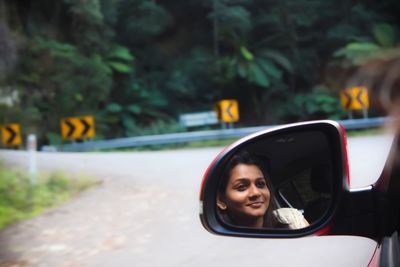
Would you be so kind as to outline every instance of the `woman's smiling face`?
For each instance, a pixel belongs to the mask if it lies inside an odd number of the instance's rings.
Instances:
[[[230,173],[230,177],[226,188],[225,195],[221,200],[226,204],[228,213],[233,221],[246,223],[251,221],[258,220],[258,227],[260,222],[263,222],[263,218],[269,206],[270,198],[270,192],[266,184],[265,178],[261,170],[256,165],[240,163],[233,168]]]

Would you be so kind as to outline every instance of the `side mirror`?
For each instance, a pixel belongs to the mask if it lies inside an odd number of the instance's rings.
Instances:
[[[222,151],[210,165],[204,176],[200,196],[200,218],[203,225],[210,232],[221,235],[252,237],[297,237],[322,233],[328,230],[333,217],[338,207],[343,192],[348,190],[348,175],[345,132],[339,124],[333,121],[317,121],[288,125],[260,132],[241,139]]]

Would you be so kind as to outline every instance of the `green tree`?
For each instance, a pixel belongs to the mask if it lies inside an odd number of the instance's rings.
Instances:
[[[378,23],[373,26],[370,40],[366,41],[353,42],[349,42],[346,46],[339,49],[334,53],[334,57],[344,59],[341,63],[343,67],[361,66],[373,58],[384,58],[391,57],[399,53],[397,46],[399,38],[398,34],[393,26],[389,24],[385,23]]]
[[[100,107],[101,103],[107,99],[112,86],[112,70],[98,55],[86,56],[82,55],[74,45],[41,38],[35,38],[30,42],[26,51],[21,60],[21,64],[15,81],[20,85],[21,93],[21,106],[33,107],[41,115],[33,120],[30,124],[41,125],[35,129],[41,133],[42,139],[47,134],[59,131],[59,122],[61,118],[76,115],[91,113]]]

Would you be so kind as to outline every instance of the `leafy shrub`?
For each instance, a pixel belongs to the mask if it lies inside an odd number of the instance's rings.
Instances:
[[[77,193],[88,188],[94,184],[93,180],[88,178],[72,179],[68,178],[61,172],[55,172],[46,177],[42,176],[38,177],[36,185],[30,185],[27,174],[16,170],[12,170],[0,162],[0,229],[15,222],[32,217],[41,213],[47,209],[61,204]]]
[[[336,120],[341,118],[343,114],[340,104],[340,101],[338,97],[327,91],[327,89],[323,86],[316,86],[312,93],[302,93],[291,96],[284,107],[282,108],[280,116],[285,120],[294,121],[299,120],[322,119],[332,119]]]

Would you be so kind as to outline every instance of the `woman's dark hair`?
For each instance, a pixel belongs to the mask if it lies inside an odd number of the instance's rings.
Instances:
[[[261,171],[266,181],[266,184],[270,192],[270,203],[264,218],[264,227],[273,227],[272,213],[277,207],[275,200],[275,196],[273,188],[267,174],[265,164],[257,157],[251,155],[246,151],[241,151],[233,156],[229,161],[223,172],[222,179],[218,191],[221,196],[225,196],[227,186],[230,178],[231,172],[233,168],[240,164],[250,165],[254,165],[258,167]],[[225,218],[227,216],[221,216]]]

